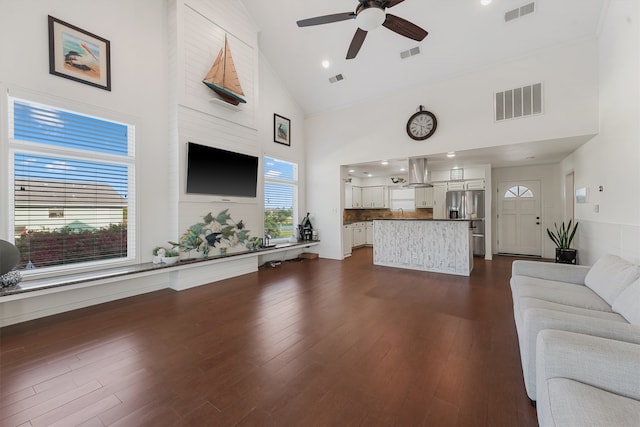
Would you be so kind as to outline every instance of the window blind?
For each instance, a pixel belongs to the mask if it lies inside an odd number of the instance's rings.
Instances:
[[[132,202],[134,189],[133,126],[16,99],[10,99],[9,117],[12,153],[11,157],[14,183],[12,224],[15,231],[15,242],[21,253],[20,267],[25,268],[43,268],[70,264],[74,267],[89,262],[134,258],[135,210]]]
[[[282,239],[288,238],[294,235],[295,224],[297,223],[297,193],[298,189],[297,176],[297,164],[280,160],[270,157],[264,157],[264,225],[265,233],[275,239],[281,238]]]

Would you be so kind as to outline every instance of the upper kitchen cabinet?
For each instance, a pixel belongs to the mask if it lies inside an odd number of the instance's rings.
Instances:
[[[362,208],[362,187],[354,186],[350,183],[345,183],[345,209],[354,208]]]
[[[387,207],[387,198],[385,194],[387,190],[387,186],[374,186],[370,187],[362,187],[362,208],[383,208]]]
[[[433,219],[447,219],[446,208],[446,201],[447,183],[434,183],[433,192]]]
[[[485,190],[485,179],[475,179],[477,180],[455,181],[451,181],[447,183],[447,191],[473,190]]]
[[[479,180],[471,180],[465,181],[465,189],[468,190],[484,190],[485,188],[485,180],[481,179],[477,179]]]
[[[352,188],[352,208],[362,208],[363,206],[363,191],[362,187],[354,186]]]
[[[424,187],[415,188],[415,208],[434,208],[434,188],[430,187],[429,188]]]

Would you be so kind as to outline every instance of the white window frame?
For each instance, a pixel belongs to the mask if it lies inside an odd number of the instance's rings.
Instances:
[[[105,268],[132,264],[136,262],[138,256],[137,249],[138,245],[136,195],[135,119],[87,105],[30,92],[7,89],[3,102],[7,109],[6,115],[2,118],[7,120],[6,135],[8,149],[4,151],[7,166],[5,178],[9,188],[6,194],[7,218],[7,236],[9,240],[13,239],[15,232],[15,189],[14,180],[15,174],[14,161],[16,152],[58,156],[67,158],[120,164],[128,166],[127,219],[127,257],[68,264],[56,266],[37,268],[33,270],[21,270],[21,274],[27,278],[32,277],[56,275],[95,270],[97,268]],[[91,151],[89,156],[85,150],[14,139],[14,101],[20,101],[102,120],[119,123],[128,127],[128,152],[126,156]]]
[[[294,180],[282,179],[274,177],[267,177],[263,170],[263,194],[262,201],[263,207],[262,211],[263,237],[266,231],[264,228],[264,214],[266,210],[264,204],[266,184],[270,183],[289,186],[293,187],[293,236],[297,236],[297,228],[299,221],[299,217],[298,212],[299,208],[298,204],[299,196],[298,198],[299,186],[299,167],[298,163],[288,160],[283,159],[266,154],[264,154],[262,159],[263,161],[263,167],[267,157],[279,161],[288,163],[294,165]],[[287,236],[282,238],[276,238],[270,239],[270,243],[274,244],[287,242],[289,239]]]

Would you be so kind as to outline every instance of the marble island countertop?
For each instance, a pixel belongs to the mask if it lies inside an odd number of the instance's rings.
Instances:
[[[372,221],[391,221],[395,220],[404,221],[455,221],[476,221],[480,219],[466,219],[462,218],[458,219],[435,219],[413,218],[381,218],[379,219],[372,219]]]

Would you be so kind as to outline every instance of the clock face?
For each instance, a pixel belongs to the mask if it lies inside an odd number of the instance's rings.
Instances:
[[[424,140],[430,137],[435,132],[437,125],[437,121],[435,115],[428,111],[419,111],[411,116],[411,117],[407,123],[406,129],[409,136],[415,140]]]

